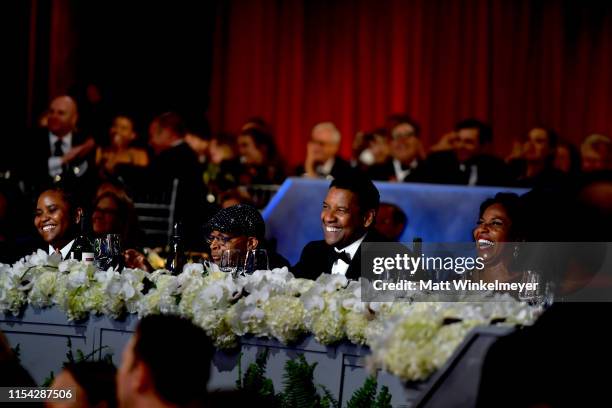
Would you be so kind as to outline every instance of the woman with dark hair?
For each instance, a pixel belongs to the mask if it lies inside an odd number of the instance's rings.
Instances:
[[[35,211],[34,224],[41,237],[48,245],[49,254],[57,253],[61,255],[62,259],[68,259],[75,238],[78,232],[78,227],[82,214],[82,209],[77,203],[73,195],[62,189],[58,188],[45,190],[39,195]]]
[[[477,245],[479,255],[484,259],[484,268],[473,276],[476,280],[480,279],[486,282],[504,282],[517,280],[521,277],[522,271],[513,270],[512,265],[514,259],[518,255],[516,247],[510,243],[523,241],[525,235],[523,227],[523,215],[521,199],[515,193],[499,193],[494,197],[486,200],[480,205],[479,218],[477,224],[473,231],[473,237]]]
[[[237,141],[241,165],[241,170],[239,176],[239,182],[241,185],[262,184],[281,184],[285,177],[284,165],[278,156],[276,147],[273,139],[271,135],[258,128],[253,127],[242,131],[239,135]]]

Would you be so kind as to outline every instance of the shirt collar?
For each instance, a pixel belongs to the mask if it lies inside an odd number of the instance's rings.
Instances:
[[[326,162],[319,166],[318,165],[317,171],[325,175],[329,175],[330,174],[335,163],[335,158],[333,157],[329,159]]]
[[[65,135],[61,138],[63,146],[68,146],[68,147],[72,146],[72,132],[69,132],[69,133]],[[58,139],[61,139],[59,137],[51,132],[49,132],[50,145],[51,143],[52,147]]]
[[[62,256],[62,260],[66,260],[69,253],[74,242],[74,238],[65,246],[60,250]],[[51,245],[49,245],[49,255],[51,255],[55,253],[55,248]]]
[[[339,253],[343,251],[350,255],[349,256],[352,260],[354,256],[365,237],[367,233],[366,233],[357,240],[343,248],[339,249],[338,249],[334,247],[334,250]]]

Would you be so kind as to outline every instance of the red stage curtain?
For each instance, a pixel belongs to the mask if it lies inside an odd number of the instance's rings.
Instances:
[[[343,135],[341,153],[348,157],[353,136],[357,130],[368,130],[381,125],[390,112],[407,112],[422,124],[424,143],[433,143],[460,119],[473,116],[492,122],[495,134],[495,151],[502,156],[509,151],[513,139],[520,137],[532,126],[541,124],[553,127],[565,138],[578,143],[591,132],[612,133],[612,6],[605,2],[514,0],[437,0],[381,1],[261,0],[220,2],[218,9],[210,105],[211,121],[215,130],[236,131],[247,117],[261,115],[273,124],[281,153],[293,164],[303,161],[310,128],[319,121],[330,120],[336,123]]]

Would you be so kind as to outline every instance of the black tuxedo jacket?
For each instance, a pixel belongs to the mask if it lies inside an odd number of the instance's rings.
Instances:
[[[506,164],[500,159],[493,156],[482,154],[475,157],[466,162],[466,171],[461,171],[460,164],[453,151],[443,151],[430,154],[425,162],[424,177],[424,181],[432,183],[451,184],[468,185],[470,174],[469,168],[474,164],[477,169],[477,185],[494,186],[507,186],[511,184],[510,179],[510,173]]]
[[[52,182],[48,169],[48,160],[52,155],[53,148],[50,144],[49,139],[49,131],[45,128],[32,130],[21,144],[20,153],[24,155],[24,159],[19,161],[17,168],[21,178],[35,187],[41,187],[47,185]],[[85,179],[95,174],[95,148],[91,153],[83,160],[70,166],[68,172],[65,176],[69,178],[74,178],[72,171],[75,167],[83,167],[83,163],[87,161],[87,169],[85,173],[79,175],[78,179]],[[87,138],[84,134],[76,132],[72,132],[72,147],[78,146],[84,143]]]
[[[395,170],[393,163],[393,159],[390,159],[385,162],[380,164],[375,164],[368,168],[367,174],[371,180],[386,181],[409,182],[423,182],[422,167],[420,162],[414,169],[410,169],[410,173],[401,180],[397,180]]]
[[[327,244],[324,240],[310,242],[304,247],[298,262],[291,270],[296,278],[303,278],[315,280],[323,273],[331,273],[332,267],[335,260],[333,253],[335,252],[334,247]],[[395,242],[391,242],[374,230],[370,230],[362,242],[385,242],[389,244],[389,251],[398,253],[406,252],[407,248]],[[345,276],[349,279],[358,280],[361,275],[362,246],[360,245],[348,268]]]

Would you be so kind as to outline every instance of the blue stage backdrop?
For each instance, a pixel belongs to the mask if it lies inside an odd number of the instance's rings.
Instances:
[[[471,232],[476,223],[481,202],[501,191],[522,194],[529,190],[498,187],[474,187],[447,185],[438,185],[414,183],[397,183],[377,182],[376,185],[380,192],[381,201],[396,204],[407,214],[409,221],[407,228],[401,238],[402,242],[412,242],[413,238],[420,237],[425,242],[468,242],[472,240]],[[277,240],[277,250],[294,265],[298,260],[302,249],[309,241],[322,239],[320,215],[321,207],[330,183],[329,181],[298,178],[289,178],[284,183],[265,209],[263,213],[267,228],[267,237]]]

